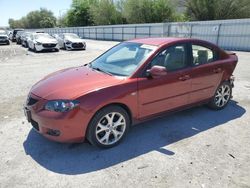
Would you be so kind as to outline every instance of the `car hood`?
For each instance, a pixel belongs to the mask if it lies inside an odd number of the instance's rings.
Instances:
[[[55,39],[43,38],[40,38],[36,39],[37,42],[42,43],[57,43],[57,40]]]
[[[65,41],[67,41],[67,40],[72,42],[75,43],[79,43],[83,42],[83,40],[79,38],[80,39],[73,38],[67,37],[69,38],[65,38]]]
[[[35,95],[48,100],[61,99],[75,99],[78,97],[93,91],[109,86],[115,85],[120,83],[125,79],[123,78],[109,75],[92,69],[85,66],[81,66],[83,67],[78,67],[65,69],[51,74],[47,76],[32,87],[31,92]]]
[[[5,34],[0,34],[0,37],[9,37]]]

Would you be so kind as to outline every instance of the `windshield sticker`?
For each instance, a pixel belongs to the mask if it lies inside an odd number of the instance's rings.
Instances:
[[[156,48],[156,46],[149,45],[145,44],[143,44],[143,45],[139,47],[152,50],[155,50]]]

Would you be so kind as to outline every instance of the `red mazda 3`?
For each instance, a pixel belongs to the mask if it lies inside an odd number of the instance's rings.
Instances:
[[[121,43],[115,46],[90,63],[79,67],[68,68],[51,74],[44,78],[33,86],[29,94],[24,108],[27,119],[32,124],[33,128],[48,139],[60,142],[81,142],[88,139],[91,144],[101,147],[111,147],[117,144],[124,138],[128,131],[130,126],[135,124],[171,111],[177,111],[202,104],[208,104],[212,109],[219,110],[224,108],[228,103],[231,97],[233,82],[232,74],[236,66],[238,59],[234,53],[227,53],[211,43],[199,40],[180,38],[148,38],[146,39],[137,39]]]

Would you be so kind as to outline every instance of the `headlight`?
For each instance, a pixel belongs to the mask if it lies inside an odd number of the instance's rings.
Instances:
[[[42,45],[42,43],[36,41],[36,45]]]
[[[67,40],[64,42],[67,44],[71,44],[71,41]]]
[[[79,101],[73,100],[51,100],[53,101],[48,101],[46,105],[45,104],[45,109],[50,111],[61,112],[66,112],[71,110],[76,107],[80,105]]]

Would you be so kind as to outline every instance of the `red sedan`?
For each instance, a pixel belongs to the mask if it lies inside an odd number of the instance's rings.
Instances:
[[[88,139],[91,144],[101,147],[111,147],[119,143],[127,133],[130,126],[154,117],[170,112],[188,108],[202,104],[208,104],[212,109],[219,110],[224,108],[228,103],[231,97],[233,84],[233,79],[232,74],[236,66],[238,59],[234,53],[227,53],[213,44],[201,40],[177,38],[148,38],[146,39],[137,39],[121,43],[112,48],[92,62],[79,67],[65,69],[49,75],[34,85],[31,89],[24,109],[27,119],[37,131],[49,139],[61,142],[81,142]]]

